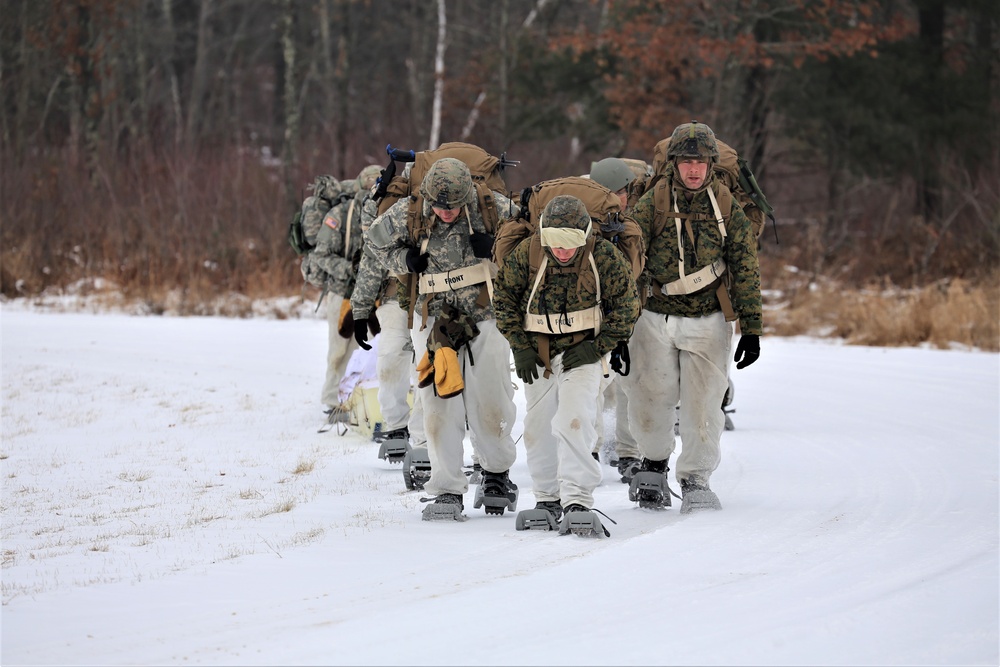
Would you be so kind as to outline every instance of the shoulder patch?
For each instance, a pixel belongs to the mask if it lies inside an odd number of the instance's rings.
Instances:
[[[323,220],[323,224],[330,228],[334,230],[338,229],[340,223],[338,219],[333,216],[333,210],[327,213]]]

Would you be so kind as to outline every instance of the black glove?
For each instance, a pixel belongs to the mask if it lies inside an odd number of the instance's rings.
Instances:
[[[407,251],[406,260],[406,265],[410,272],[418,274],[423,272],[427,269],[429,254],[427,253],[421,253],[418,248],[411,248]]]
[[[569,370],[599,361],[601,357],[593,341],[584,341],[566,350],[563,354],[562,363],[564,370]]]
[[[354,318],[354,337],[360,347],[365,350],[371,350],[373,346],[367,344],[369,327],[369,322],[367,318]]]
[[[610,366],[615,372],[624,377],[628,375],[630,371],[630,356],[627,341],[620,341],[611,353],[610,360]]]
[[[494,241],[494,237],[490,234],[479,232],[474,232],[468,237],[474,254],[477,258],[491,258],[492,252]]]
[[[737,369],[742,369],[754,363],[760,357],[760,350],[759,335],[745,334],[741,336],[736,349],[734,359],[737,363]]]
[[[538,372],[537,368],[541,365],[541,361],[536,351],[531,348],[522,350],[514,351],[515,369],[516,375],[521,379],[524,384],[532,384],[533,380],[538,378]]]

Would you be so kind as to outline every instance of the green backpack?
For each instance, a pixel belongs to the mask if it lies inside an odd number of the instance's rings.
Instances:
[[[331,175],[320,175],[307,189],[314,193],[304,199],[300,208],[296,213],[289,227],[287,238],[290,245],[298,256],[305,255],[315,248],[319,231],[326,213],[334,207],[354,197],[358,188],[357,179],[350,179],[339,181]]]

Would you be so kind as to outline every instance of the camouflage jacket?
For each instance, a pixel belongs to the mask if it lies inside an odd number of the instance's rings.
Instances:
[[[351,295],[351,306],[355,319],[367,319],[375,309],[378,302],[382,297],[389,282],[394,279],[386,268],[380,264],[370,247],[368,240],[368,230],[371,224],[377,216],[377,205],[370,197],[365,200],[364,211],[364,220],[362,252],[357,272],[354,289]]]
[[[702,190],[689,202],[682,194],[676,198],[679,212],[702,214],[712,219],[693,221],[692,226],[695,241],[694,248],[686,231],[681,232],[686,274],[690,275],[720,258],[724,260],[732,277],[730,292],[733,308],[740,322],[741,333],[762,335],[762,305],[756,235],[738,202],[733,197],[731,213],[725,223],[727,237],[724,244],[706,191]],[[642,196],[630,213],[642,231],[647,251],[645,269],[639,281],[640,292],[654,279],[663,285],[679,278],[678,261],[678,240],[674,219],[667,214],[666,220],[657,221],[653,189]],[[672,296],[655,293],[649,296],[644,307],[655,313],[692,317],[704,316],[722,310],[715,288],[708,288],[695,293]],[[717,193],[726,187],[713,178],[711,185]],[[659,224],[663,230],[653,238]]]
[[[429,254],[426,274],[444,273],[483,262],[475,256],[469,241],[470,225],[475,232],[486,232],[485,224],[477,205],[470,205],[454,222],[447,224],[436,218],[431,227],[425,250]],[[409,201],[404,198],[396,202],[373,222],[367,233],[366,242],[373,256],[390,274],[402,275],[409,272],[406,262],[407,252],[416,245],[410,234],[407,223]],[[415,312],[422,312],[426,303],[428,315],[437,317],[445,303],[451,304],[477,322],[494,318],[492,306],[481,307],[476,303],[483,285],[477,284],[432,294],[420,294],[415,305]],[[494,191],[496,205],[501,212],[513,210],[513,204],[504,194]],[[435,216],[429,205],[425,204],[423,216]]]
[[[356,255],[360,254],[363,238],[363,227],[365,223],[365,201],[370,198],[368,191],[360,191],[357,195],[330,210],[325,216],[318,235],[315,248],[302,259],[301,269],[304,279],[319,287],[323,287],[340,296],[350,297],[355,285]],[[350,225],[349,247],[345,248],[348,221]]]
[[[596,305],[596,284],[582,280],[578,288],[579,273],[574,272],[552,273],[547,275],[537,291],[531,304],[527,303],[532,290],[535,274],[530,265],[531,235],[519,244],[503,262],[494,287],[494,305],[498,329],[507,338],[513,351],[537,347],[537,333],[524,331],[524,320],[529,308],[532,313],[568,313],[585,309]],[[609,241],[599,237],[595,242],[593,254],[600,279],[602,309],[604,316],[600,332],[595,339],[596,348],[603,355],[614,349],[618,342],[629,339],[640,309],[636,286],[629,262]],[[574,334],[550,336],[550,355],[554,356],[574,344]],[[589,270],[584,273],[584,278],[594,275]],[[556,265],[550,256],[549,265]]]

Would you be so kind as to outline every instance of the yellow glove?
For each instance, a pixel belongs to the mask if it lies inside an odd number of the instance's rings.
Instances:
[[[450,398],[461,394],[464,389],[464,384],[456,351],[448,347],[442,347],[435,352],[434,365],[434,381],[438,396],[442,398]]]
[[[343,299],[339,316],[338,327],[338,332],[340,336],[348,339],[353,337],[354,333],[354,320],[350,300],[348,299]]]
[[[425,350],[424,354],[417,366],[418,376],[418,387],[423,388],[429,386],[434,380],[434,366],[429,357],[429,352]]]

